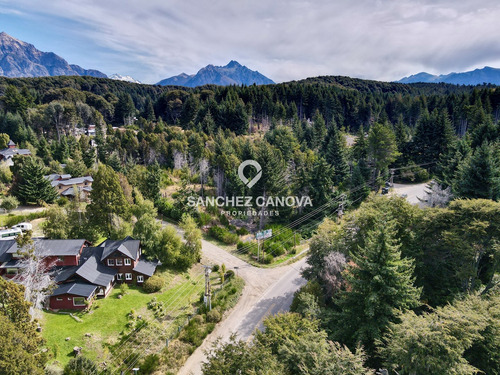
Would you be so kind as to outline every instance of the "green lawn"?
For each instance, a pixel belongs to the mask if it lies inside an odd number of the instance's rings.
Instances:
[[[165,270],[159,272],[165,279],[167,283],[163,290],[157,293],[147,294],[139,287],[131,287],[123,298],[118,299],[121,290],[117,287],[104,299],[97,300],[94,304],[92,311],[87,313],[78,312],[74,313],[82,322],[77,321],[68,314],[48,312],[44,312],[43,325],[43,334],[47,342],[47,347],[56,354],[56,358],[63,366],[73,357],[72,353],[75,346],[82,347],[83,353],[93,359],[100,361],[106,360],[109,354],[106,344],[114,344],[120,339],[120,333],[127,333],[131,331],[125,326],[128,322],[128,314],[133,310],[147,319],[152,319],[151,313],[147,308],[147,304],[154,296],[160,301],[177,301],[168,307],[168,311],[175,309],[174,314],[181,312],[185,314],[190,313],[192,309],[192,304],[198,300],[200,293],[204,287],[203,279],[196,279],[201,272],[200,267],[195,267],[190,273],[180,274]],[[86,337],[85,333],[90,333],[92,337]],[[70,341],[64,340],[70,336]]]

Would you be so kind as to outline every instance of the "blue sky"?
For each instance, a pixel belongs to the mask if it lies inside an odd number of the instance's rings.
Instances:
[[[181,72],[194,73],[206,64],[223,65],[234,59],[278,82],[320,75],[347,75],[355,77],[384,80],[393,80],[422,71],[437,73],[467,70],[487,65],[500,68],[500,45],[497,41],[500,15],[500,5],[497,1],[409,0],[317,0],[313,1],[291,0],[190,0],[145,0],[141,1],[115,0],[51,0],[44,2],[30,0],[0,1],[0,30],[34,45],[41,50],[55,52],[71,63],[113,74],[130,75],[146,83],[153,83]]]

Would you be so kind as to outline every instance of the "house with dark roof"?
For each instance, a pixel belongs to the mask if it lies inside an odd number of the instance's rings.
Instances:
[[[94,298],[103,298],[108,295],[116,283],[123,283],[141,285],[155,272],[159,262],[144,259],[141,255],[141,248],[140,241],[127,236],[124,240],[106,240],[96,247],[84,247],[81,253],[78,266],[62,267],[57,269],[54,277],[59,286],[50,298],[49,305],[51,309],[83,309],[90,305]],[[84,289],[86,296],[73,294],[77,289],[81,294],[81,285],[90,285],[94,287],[91,293],[91,288]],[[76,289],[71,289],[72,284]],[[83,304],[81,298],[85,300]]]
[[[57,286],[50,298],[48,304],[51,309],[83,309],[89,306],[95,298],[104,298],[110,293],[116,283],[123,283],[141,285],[154,274],[159,263],[155,260],[146,260],[142,255],[140,241],[127,236],[124,240],[106,240],[96,247],[91,247],[89,242],[83,239],[35,239],[35,246],[38,252],[42,257]],[[24,254],[19,250],[15,240],[0,241],[0,276],[13,279],[19,272]]]
[[[93,178],[90,176],[86,176],[73,178],[70,174],[51,174],[43,177],[49,180],[60,196],[64,196],[70,198],[74,198],[79,194],[81,198],[87,200],[92,190],[92,186]],[[74,190],[76,185],[77,192]]]
[[[21,149],[17,148],[17,145],[11,140],[10,139],[8,143],[6,149],[0,150],[0,162],[4,163],[9,166],[13,166],[13,162],[12,158],[16,155],[31,155],[31,151],[27,149]]]

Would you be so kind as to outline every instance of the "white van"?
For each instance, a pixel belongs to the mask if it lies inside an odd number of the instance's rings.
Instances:
[[[24,232],[28,231],[32,231],[32,224],[25,222],[23,222],[13,226],[12,229],[19,229]]]
[[[22,235],[22,233],[21,229],[17,228],[13,229],[1,230],[0,233],[0,240],[9,240],[14,239],[19,235],[23,236]]]

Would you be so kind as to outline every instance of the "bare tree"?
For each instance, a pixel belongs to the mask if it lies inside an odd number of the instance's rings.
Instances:
[[[18,247],[18,254],[22,256],[18,264],[20,271],[14,280],[25,287],[25,299],[31,303],[30,314],[33,319],[41,317],[41,310],[55,287],[55,283],[51,275],[51,270],[54,264],[47,261],[45,256],[46,252],[41,243],[34,242],[31,238],[31,232],[28,232],[22,236],[18,236],[16,240]]]
[[[207,159],[203,158],[199,160],[199,170],[200,178],[201,190],[202,198],[204,195],[204,184],[206,181],[206,176],[209,170],[209,164]]]
[[[429,191],[425,191],[426,197],[420,200],[427,206],[432,207],[445,207],[452,198],[453,196],[451,192],[451,186],[444,189],[435,181],[431,181],[428,186]]]
[[[173,151],[174,163],[174,169],[182,169],[187,163],[187,159],[183,152],[176,150]]]
[[[347,261],[345,255],[339,252],[332,252],[325,256],[324,261],[324,268],[321,274],[321,278],[324,280],[328,295],[332,296],[342,288],[344,281],[342,276],[342,272],[345,268]]]

